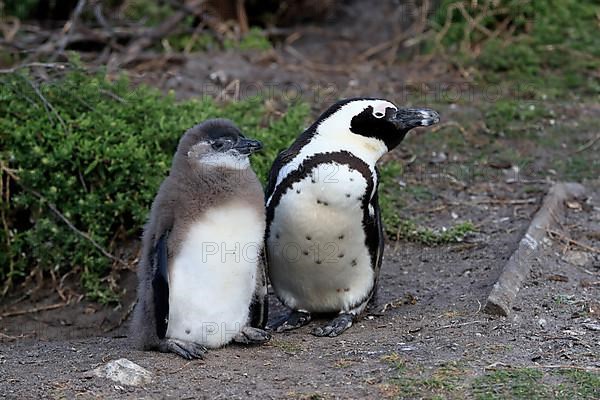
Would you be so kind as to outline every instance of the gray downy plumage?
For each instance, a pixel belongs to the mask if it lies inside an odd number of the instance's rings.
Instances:
[[[260,182],[247,162],[249,154],[261,147],[259,142],[244,138],[240,131],[231,121],[223,119],[212,119],[204,122],[188,130],[181,139],[174,157],[169,175],[162,183],[152,205],[149,220],[144,228],[141,259],[138,268],[138,302],[134,312],[131,333],[138,347],[176,353],[186,358],[201,358],[207,347],[217,347],[228,342],[224,339],[213,346],[200,340],[188,341],[179,337],[168,337],[172,323],[187,324],[191,321],[172,321],[174,308],[185,311],[182,315],[197,316],[210,315],[211,304],[229,307],[225,289],[221,298],[203,298],[204,294],[189,290],[189,299],[177,300],[172,285],[187,279],[176,279],[174,267],[179,259],[189,260],[189,256],[182,255],[186,245],[193,252],[198,250],[186,244],[195,229],[201,231],[214,215],[227,216],[226,207],[232,204],[240,215],[255,218],[262,227],[252,227],[252,237],[240,237],[262,248],[264,232],[264,196]],[[266,322],[266,279],[263,262],[261,258],[255,262],[256,266],[252,278],[256,280],[251,297],[246,305],[247,316],[245,325],[230,340],[245,343],[253,343],[267,341],[270,336],[262,330]],[[233,268],[229,275],[235,275],[236,261],[221,265],[208,265],[201,259],[190,260],[198,271],[213,269],[216,276],[228,268]],[[236,220],[226,221],[207,229],[225,233],[241,229]],[[157,282],[161,280],[161,258],[167,261],[167,273],[162,276],[168,295],[156,294]],[[166,303],[169,314],[165,321],[157,321],[157,313],[164,312],[165,300],[169,302],[178,301],[177,305]],[[217,282],[225,282],[228,276],[217,277]],[[211,241],[210,232],[200,240]],[[197,309],[183,310],[198,303]],[[235,310],[240,315],[244,315],[245,310]],[[214,324],[222,321],[205,321]],[[179,266],[179,271],[189,271]],[[234,295],[238,288],[232,288]],[[258,254],[263,252],[259,247]]]

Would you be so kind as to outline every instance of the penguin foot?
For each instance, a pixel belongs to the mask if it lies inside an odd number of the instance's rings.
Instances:
[[[267,332],[261,329],[248,326],[245,326],[237,335],[233,337],[233,342],[246,345],[253,344],[261,344],[266,342],[271,339],[271,335]]]
[[[177,354],[182,357],[189,360],[194,359],[202,359],[207,350],[204,346],[193,342],[189,342],[176,339],[163,339],[159,344],[159,351],[164,352],[169,352]]]
[[[339,335],[353,325],[353,315],[348,313],[343,313],[338,316],[323,327],[317,327],[313,329],[311,333],[316,336],[322,337],[326,336],[330,337],[334,337]]]
[[[278,332],[282,332],[291,330],[299,328],[307,324],[311,321],[312,317],[310,313],[303,311],[293,311],[275,322],[270,328]]]

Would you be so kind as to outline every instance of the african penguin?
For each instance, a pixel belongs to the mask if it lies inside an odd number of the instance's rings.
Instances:
[[[217,348],[232,341],[242,343],[261,343],[269,339],[270,335],[263,330],[266,320],[266,276],[262,259],[265,225],[264,196],[261,185],[249,163],[249,155],[262,147],[260,142],[245,138],[233,122],[223,119],[212,119],[204,122],[188,130],[180,140],[168,177],[164,180],[152,205],[149,219],[143,234],[142,255],[138,270],[138,300],[132,324],[132,334],[142,349],[156,349],[163,352],[172,352],[189,359],[202,357],[207,348]]]
[[[318,336],[337,336],[352,325],[353,320],[363,311],[376,289],[382,258],[384,242],[377,192],[378,174],[376,163],[382,155],[396,147],[404,138],[409,130],[418,126],[428,126],[439,122],[439,114],[429,109],[403,109],[384,99],[366,98],[354,98],[338,102],[325,111],[290,147],[279,154],[271,169],[266,190],[267,219],[266,238],[266,249],[268,272],[275,295],[293,312],[274,324],[273,328],[280,332],[308,324],[312,313],[339,313],[327,326],[315,328],[312,333]]]

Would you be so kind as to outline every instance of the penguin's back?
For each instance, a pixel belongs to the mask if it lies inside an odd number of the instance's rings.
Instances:
[[[188,224],[178,249],[169,266],[169,313],[167,337],[199,343],[211,348],[216,348],[228,343],[247,323],[249,316],[249,306],[255,287],[265,225],[264,216],[253,204],[239,200],[234,200],[207,210],[197,219]]]

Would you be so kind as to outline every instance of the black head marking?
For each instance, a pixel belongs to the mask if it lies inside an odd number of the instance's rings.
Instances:
[[[379,118],[374,115],[372,106],[368,106],[359,114],[352,118],[350,130],[354,133],[363,136],[376,138],[382,140],[385,144],[388,150],[395,148],[404,138],[408,130],[403,131],[399,131],[392,121],[393,116],[397,111],[391,107],[386,108],[385,115]]]
[[[439,116],[435,111],[426,109],[396,109],[392,107],[387,107],[384,112],[374,112],[373,106],[368,106],[360,113],[352,118],[350,129],[353,133],[367,137],[371,137],[379,139],[383,141],[389,150],[395,148],[404,138],[409,130],[418,126],[428,126],[439,122]]]

